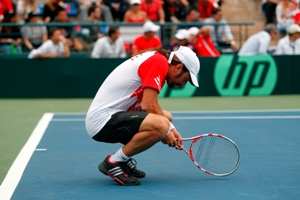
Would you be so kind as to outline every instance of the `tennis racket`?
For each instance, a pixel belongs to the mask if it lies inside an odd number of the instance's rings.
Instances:
[[[238,147],[235,142],[228,138],[219,134],[208,133],[210,134],[205,134],[194,137],[188,138],[183,138],[182,141],[192,141],[189,151],[183,146],[181,146],[182,148],[187,154],[196,166],[203,171],[208,174],[214,175],[220,177],[229,175],[236,171],[240,163],[241,157],[240,151]]]

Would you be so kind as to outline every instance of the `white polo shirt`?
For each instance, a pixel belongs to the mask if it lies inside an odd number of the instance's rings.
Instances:
[[[285,36],[285,37],[279,40],[277,45],[276,48],[275,55],[300,55],[300,39],[296,40],[295,42],[291,42],[288,35]]]
[[[61,41],[57,44],[54,44],[52,40],[50,39],[49,39],[43,43],[38,49],[34,49],[29,53],[28,58],[36,58],[34,57],[38,54],[40,54],[57,53],[58,53],[58,57],[63,57],[64,49],[64,45]]]
[[[106,37],[100,38],[97,40],[95,44],[92,52],[91,55],[92,58],[124,58],[126,57],[126,53],[123,40],[120,37],[113,43],[107,35]]]
[[[159,93],[165,82],[169,67],[168,61],[166,57],[159,53],[154,51],[150,51],[135,56],[127,60],[121,64],[108,76],[99,89],[87,113],[85,123],[88,134],[92,137],[96,135],[110,119],[113,114],[117,112],[123,111],[127,112],[132,111],[137,111],[141,109],[141,104],[143,96],[143,88],[148,87],[155,89]]]
[[[265,31],[261,31],[249,37],[243,45],[239,52],[238,51],[238,55],[252,55],[263,54],[267,54],[268,47],[271,41],[271,37],[269,33]]]

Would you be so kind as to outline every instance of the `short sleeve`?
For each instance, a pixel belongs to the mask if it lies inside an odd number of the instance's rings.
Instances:
[[[142,83],[142,88],[148,87],[151,88],[156,89],[158,93],[159,93],[165,82],[166,76],[168,72],[169,65],[167,60],[164,56],[159,53],[155,53],[154,55],[149,58],[141,64],[138,71],[138,75],[141,77]]]

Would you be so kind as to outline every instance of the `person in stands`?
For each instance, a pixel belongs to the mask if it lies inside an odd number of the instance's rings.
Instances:
[[[264,30],[257,33],[249,37],[243,45],[241,49],[239,50],[238,55],[249,55],[267,54],[268,52],[268,47],[272,39],[276,39],[278,30],[276,26],[273,24],[267,24]]]
[[[152,22],[150,21],[146,21],[148,22],[144,23],[143,28],[144,34],[141,35],[135,38],[133,42],[132,53],[133,56],[137,54],[141,51],[143,51],[151,48],[160,47],[162,46],[161,40],[155,35],[158,30],[159,32],[160,26],[156,25]]]
[[[145,11],[141,10],[140,3],[141,5],[141,0],[130,0],[131,8],[126,11],[124,16],[124,20],[122,21],[129,23],[143,23],[147,21],[148,17],[147,18],[147,13]]]

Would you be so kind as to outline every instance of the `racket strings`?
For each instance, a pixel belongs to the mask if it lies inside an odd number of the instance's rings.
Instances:
[[[204,137],[194,144],[193,148],[196,152],[195,161],[204,169],[217,174],[225,174],[230,172],[237,166],[239,158],[239,154],[237,149],[235,145],[229,141],[225,139],[215,136],[211,136],[207,137]]]

